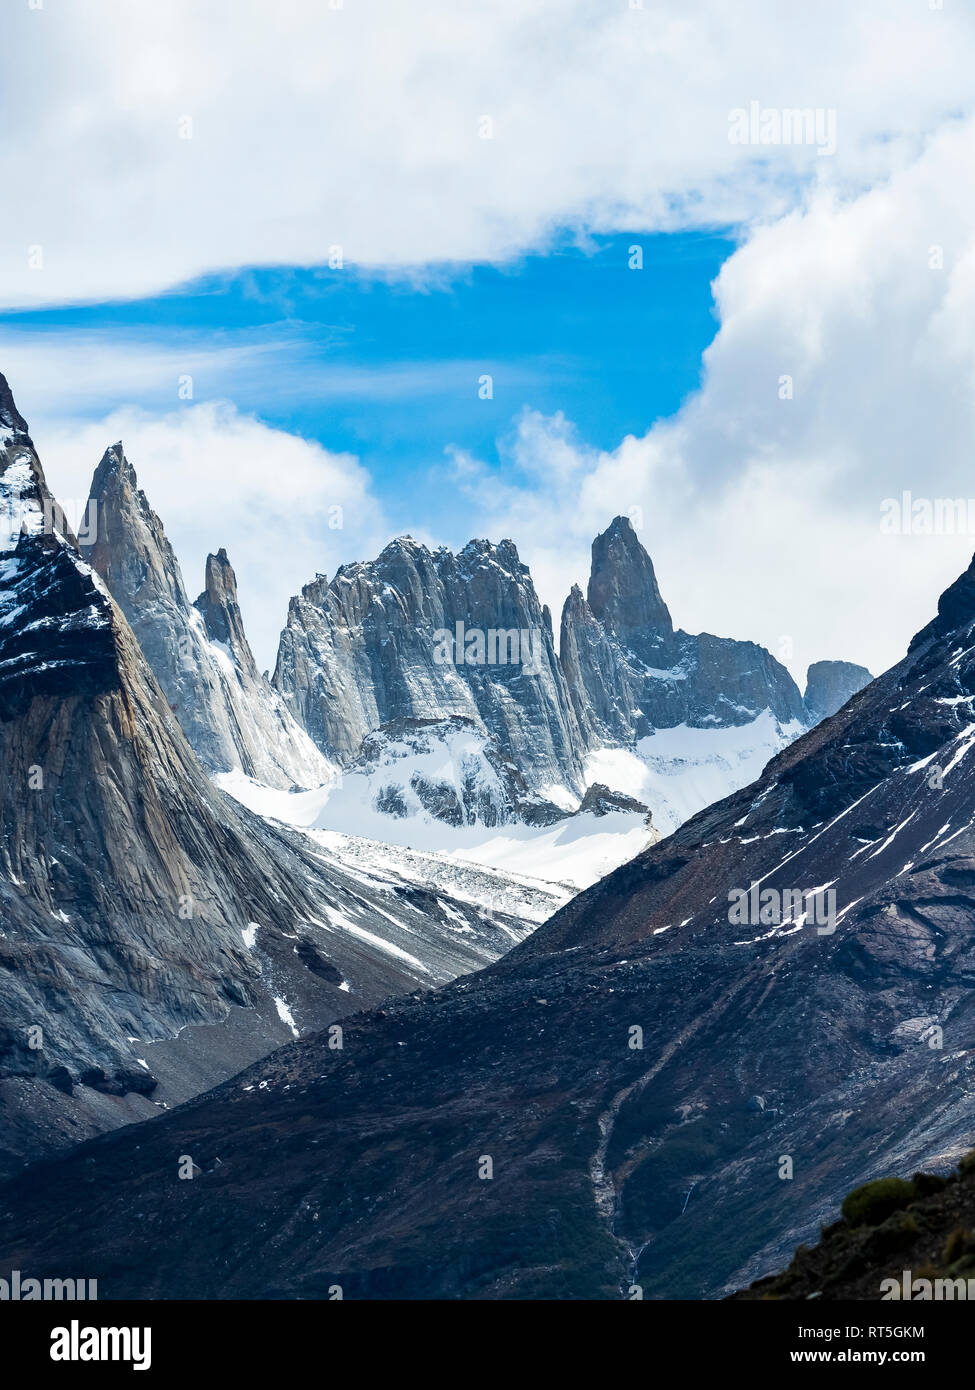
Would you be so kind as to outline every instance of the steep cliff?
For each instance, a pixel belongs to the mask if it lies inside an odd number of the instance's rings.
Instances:
[[[245,633],[237,600],[235,576],[224,549],[207,558],[204,593],[192,604],[177,560],[158,516],[151,508],[120,443],[107,450],[94,474],[89,504],[96,528],[95,540],[83,547],[83,554],[121,607],[172,709],[198,757],[213,772],[239,771],[271,786],[316,786],[331,780],[335,772],[256,667]]]
[[[580,735],[554,647],[550,616],[539,602],[530,576],[511,542],[472,541],[456,555],[445,549],[433,552],[406,536],[391,543],[374,562],[343,566],[330,583],[321,575],[291,602],[274,675],[274,686],[323,751],[346,767],[355,760],[367,735],[394,720],[462,716],[492,737],[535,792],[554,784],[583,792]]]

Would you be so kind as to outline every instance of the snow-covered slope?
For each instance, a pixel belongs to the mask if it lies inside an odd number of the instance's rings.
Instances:
[[[347,804],[353,816],[360,807],[398,819],[428,816],[453,827],[477,825],[493,827],[511,823],[548,824],[564,816],[566,810],[531,791],[515,765],[503,755],[495,740],[472,720],[460,715],[437,720],[398,719],[366,736],[358,756],[342,780],[342,788],[336,792],[336,810]]]
[[[493,909],[508,901],[507,892],[514,891],[523,911],[525,907],[518,885],[537,887],[554,910],[564,901],[661,838],[642,812],[593,813],[575,812],[550,825],[533,826],[517,820],[497,827],[477,823],[454,828],[423,809],[406,817],[394,817],[372,806],[374,791],[367,777],[348,773],[338,784],[304,792],[287,793],[266,787],[238,773],[216,776],[218,786],[257,814],[307,832],[328,848],[343,843],[350,853],[365,853],[370,862],[397,869],[412,852],[414,865],[434,887],[451,881],[452,870],[474,866],[491,871],[491,878],[479,884],[487,896],[477,899]],[[527,921],[544,921],[528,903]],[[355,851],[355,845],[369,845],[368,851]]]
[[[603,781],[652,807],[653,824],[665,836],[699,811],[757,778],[768,761],[807,729],[798,719],[782,724],[768,708],[747,724],[704,729],[683,723],[672,728],[662,728],[637,740],[633,748],[601,748],[589,754],[586,764],[587,781]]]
[[[321,849],[323,861],[333,863],[347,875],[361,876],[363,883],[398,887],[435,896],[446,917],[466,932],[455,906],[459,903],[467,904],[489,919],[496,913],[500,930],[512,943],[520,941],[573,896],[577,886],[518,873],[506,865],[502,870],[467,859],[456,852],[421,851],[333,831],[313,829],[308,833]]]

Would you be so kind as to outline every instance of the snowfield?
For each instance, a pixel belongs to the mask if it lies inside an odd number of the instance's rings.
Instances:
[[[746,726],[696,729],[683,724],[640,739],[635,751],[610,747],[591,754],[586,762],[586,785],[601,783],[651,806],[654,829],[648,829],[638,811],[598,816],[587,811],[551,825],[449,825],[410,802],[410,814],[397,817],[375,809],[375,798],[389,770],[338,773],[334,782],[311,790],[290,792],[267,787],[237,772],[217,775],[216,785],[256,813],[305,832],[345,870],[358,866],[374,885],[386,879],[440,887],[452,896],[518,913],[536,926],[570,898],[626,862],[700,810],[758,777],[768,760],[805,730],[797,721],[783,726],[768,709]],[[450,780],[452,771],[446,749],[397,761],[397,782],[406,787],[413,772]],[[579,800],[555,787],[545,792],[569,808]]]
[[[345,870],[357,863],[382,875],[400,875],[416,883],[450,888],[451,896],[461,896],[454,874],[477,871],[472,892],[490,892],[490,898],[470,899],[499,904],[498,893],[515,889],[533,923],[539,923],[570,898],[654,842],[657,836],[646,828],[642,813],[623,813],[601,817],[588,813],[543,828],[514,823],[494,828],[481,825],[453,827],[425,814],[396,818],[363,805],[348,793],[359,778],[346,776],[341,785],[290,793],[268,788],[237,772],[216,776],[215,784],[255,813],[304,831],[335,856]],[[524,897],[527,892],[537,893],[549,909],[540,916],[537,905]]]
[[[636,751],[608,747],[589,755],[585,767],[587,783],[600,782],[642,801],[651,808],[654,825],[664,837],[701,810],[757,779],[770,759],[807,730],[799,721],[781,724],[768,708],[748,724],[730,727],[701,728],[684,725],[659,730],[637,742]]]

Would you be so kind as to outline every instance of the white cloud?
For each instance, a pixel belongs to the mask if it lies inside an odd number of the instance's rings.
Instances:
[[[743,223],[743,243],[715,282],[721,329],[705,357],[704,384],[675,418],[602,454],[576,437],[567,419],[523,415],[501,470],[455,454],[456,478],[470,505],[468,532],[514,537],[556,612],[571,581],[586,579],[590,538],[617,512],[635,510],[676,620],[688,628],[794,643],[793,669],[828,655],[887,665],[932,612],[937,594],[969,560],[970,537],[883,537],[879,502],[907,487],[919,496],[968,496],[975,450],[975,193],[972,186],[975,13],[955,4],[936,11],[919,0],[821,0],[817,7],[688,0],[680,7],[544,0],[349,0],[337,11],[316,0],[146,4],[93,0],[10,12],[0,60],[0,103],[8,136],[0,151],[6,211],[0,231],[0,304],[146,294],[206,270],[255,263],[318,263],[340,242],[350,263],[404,266],[497,257],[542,241],[558,223],[589,230]],[[174,376],[196,369],[213,385],[264,371],[292,390],[303,348],[291,342],[276,360],[251,343],[145,349],[68,340],[18,355],[14,388],[59,490],[80,496],[105,445],[121,434],[194,584],[206,550],[226,543],[240,573],[247,622],[266,661],[290,594],[317,569],[376,552],[389,534],[360,466],[218,405],[171,409]],[[756,100],[766,107],[835,107],[838,151],[729,144],[728,112]],[[101,400],[140,400],[153,408],[85,422],[102,382]],[[322,394],[375,391],[375,373],[353,380],[323,375]],[[349,495],[345,532],[323,531],[323,507]],[[267,531],[290,538],[267,581]],[[412,386],[409,366],[382,383],[392,393]],[[43,246],[44,269],[27,270],[27,246]],[[778,399],[781,376],[793,377],[794,400]],[[481,116],[493,117],[493,140],[477,138]],[[929,269],[931,247],[943,247],[944,269]],[[177,138],[182,116],[193,118],[192,140]]]
[[[120,438],[152,507],[159,514],[180,561],[191,598],[202,589],[205,555],[225,545],[236,571],[245,626],[259,664],[272,668],[289,598],[318,572],[333,573],[340,563],[375,554],[390,534],[365,472],[351,454],[332,454],[316,443],[270,427],[225,402],[207,402],[160,416],[129,406],[96,421],[62,420],[34,433],[49,483],[70,516],[83,510],[93,472],[106,447]],[[340,530],[329,524],[342,517]]]
[[[408,0],[347,0],[337,9],[321,0],[167,0],[166,5],[115,0],[63,1],[40,8],[8,7],[0,64],[2,224],[0,228],[0,305],[144,295],[209,270],[251,264],[322,264],[336,243],[351,263],[400,265],[497,258],[544,240],[557,223],[604,230],[738,222],[783,211],[794,200],[796,177],[847,189],[904,165],[926,133],[948,113],[972,111],[975,16],[961,4],[934,10],[920,0],[820,0],[814,5],[775,5],[769,0],[684,0],[680,7],[615,0]],[[837,154],[819,159],[814,148],[729,144],[729,112],[755,101],[769,108],[814,107],[837,111]],[[28,269],[30,247],[42,248],[43,269]],[[484,116],[491,117],[493,139],[480,139]]]
[[[133,400],[166,411],[180,399],[181,382],[191,377],[192,397],[214,396],[230,385],[245,389],[256,377],[281,376],[293,381],[298,344],[285,336],[273,341],[219,345],[204,342],[198,333],[179,345],[171,334],[154,341],[127,332],[24,328],[0,327],[0,361],[22,414],[39,431],[49,422],[77,415],[93,415]]]
[[[705,383],[675,418],[601,455],[572,440],[565,421],[525,415],[508,456],[505,482],[468,459],[458,481],[482,513],[488,530],[516,538],[548,601],[558,605],[573,579],[586,583],[589,539],[617,513],[634,509],[676,621],[688,629],[759,639],[778,653],[783,636],[793,639],[789,664],[800,679],[809,661],[831,656],[860,661],[877,672],[901,657],[911,635],[933,616],[938,595],[970,562],[975,534],[890,536],[881,532],[881,501],[908,489],[918,498],[975,498],[975,188],[965,174],[975,160],[975,123],[952,123],[910,164],[878,188],[844,201],[823,192],[802,209],[757,230],[725,264],[714,287],[722,327],[705,355]],[[794,399],[780,399],[779,381],[792,376]]]

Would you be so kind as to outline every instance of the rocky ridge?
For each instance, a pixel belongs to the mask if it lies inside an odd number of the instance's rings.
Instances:
[[[971,987],[975,946],[975,829],[972,818],[975,730],[975,565],[942,596],[937,617],[915,638],[905,659],[777,756],[757,781],[709,808],[569,904],[497,963],[419,1000],[401,998],[350,1022],[344,1052],[331,1056],[322,1037],[304,1039],[144,1130],[108,1136],[49,1169],[0,1188],[0,1260],[38,1268],[81,1255],[114,1296],[320,1297],[335,1283],[351,1298],[697,1298],[723,1295],[774,1269],[833,1216],[850,1188],[884,1174],[947,1168],[972,1146],[975,1018]],[[218,1144],[223,1165],[199,1186],[172,1182],[170,1154],[197,1153],[205,1171]],[[104,1179],[87,1189],[73,1235],[51,1191],[75,1194],[86,1162]]]
[[[124,613],[172,709],[198,757],[212,773],[240,772],[272,787],[315,787],[335,778],[335,767],[322,755],[257,668],[245,634],[237,599],[236,578],[224,549],[207,557],[204,592],[191,603],[178,562],[161,522],[138,484],[136,474],[120,443],[107,450],[94,474],[88,511],[95,519],[95,538],[81,550]]]
[[[5,774],[0,792],[0,1170],[197,1092],[294,1035],[404,990],[433,987],[500,954],[525,930],[522,924],[468,903],[439,903],[369,881],[326,862],[310,841],[253,815],[216,789],[196,759],[124,615],[95,568],[81,556],[48,491],[37,453],[4,379],[0,377],[0,755]],[[199,629],[220,610],[232,621],[229,581],[222,565]],[[147,1064],[147,1047],[168,1046],[157,1077]],[[166,548],[148,544],[137,564],[151,565]],[[105,467],[123,469],[119,453]]]

